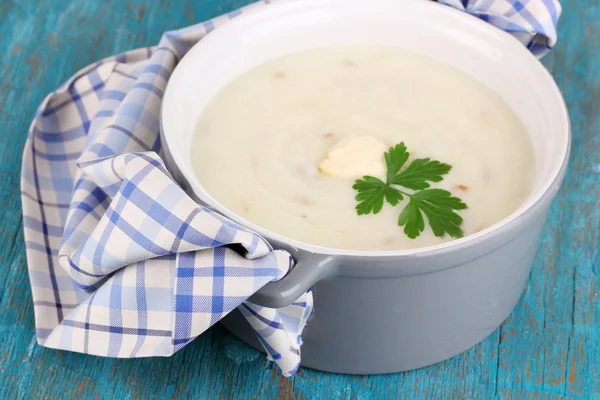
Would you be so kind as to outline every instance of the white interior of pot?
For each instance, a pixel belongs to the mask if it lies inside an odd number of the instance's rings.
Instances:
[[[499,223],[504,223],[513,218],[539,199],[558,174],[568,151],[569,123],[562,97],[552,79],[543,67],[516,39],[482,21],[446,6],[415,0],[375,0],[367,8],[362,0],[281,1],[253,13],[239,17],[213,32],[190,51],[178,66],[169,82],[163,105],[162,122],[168,146],[176,163],[198,197],[238,221],[240,217],[222,208],[202,187],[194,176],[190,163],[190,145],[197,120],[203,109],[215,94],[237,76],[267,61],[290,53],[322,46],[354,44],[401,47],[440,60],[461,70],[480,80],[506,100],[525,125],[534,145],[536,170],[532,195],[512,216]],[[264,232],[251,224],[243,222],[252,228]]]

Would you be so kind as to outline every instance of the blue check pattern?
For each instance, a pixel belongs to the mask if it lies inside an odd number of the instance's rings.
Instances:
[[[246,300],[270,281],[281,279],[294,265],[288,252],[273,249],[264,239],[214,212],[195,203],[173,180],[160,157],[159,110],[166,84],[177,63],[188,50],[214,28],[251,8],[266,5],[258,3],[251,6],[194,26],[165,34],[157,46],[130,51],[98,62],[83,69],[43,101],[30,128],[24,151],[21,181],[24,229],[38,343],[47,347],[112,357],[170,356],[237,307],[257,334],[269,357],[287,377],[297,370],[300,360],[301,333],[312,310],[312,292],[307,292],[290,306],[278,309],[260,307]],[[511,20],[510,31],[517,25],[532,35],[528,46],[540,55],[539,45],[548,49],[556,39],[554,28],[560,9],[557,3],[542,1],[484,1],[459,2],[453,5],[483,17],[480,11],[485,4],[495,11],[486,17],[490,21],[498,16],[497,3],[510,3],[514,7],[504,14],[504,21]],[[553,20],[552,29],[538,31],[522,22],[531,20],[523,11],[535,12],[541,27]],[[529,9],[535,3],[545,8]]]
[[[536,57],[542,57],[553,48],[557,40],[557,25],[562,9],[558,0],[437,0],[439,2],[469,13],[505,31],[510,33],[523,43]]]

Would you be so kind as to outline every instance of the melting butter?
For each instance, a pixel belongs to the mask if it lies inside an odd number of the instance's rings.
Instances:
[[[319,165],[318,169],[322,173],[331,177],[344,178],[357,178],[367,175],[378,177],[383,177],[385,173],[384,152],[389,149],[383,142],[370,136],[361,136],[351,135],[340,140],[330,151]]]

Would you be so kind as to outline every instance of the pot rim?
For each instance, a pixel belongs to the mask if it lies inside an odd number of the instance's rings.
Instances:
[[[558,86],[546,68],[515,38],[484,21],[474,18],[466,13],[435,2],[422,2],[419,6],[435,8],[437,12],[455,14],[454,17],[465,18],[471,24],[477,24],[479,29],[487,30],[497,35],[502,33],[511,47],[518,48],[522,55],[534,63],[537,73],[541,74],[561,113],[559,117],[563,125],[555,130],[562,132],[562,145],[563,151],[559,160],[554,161],[554,173],[546,179],[517,210],[493,225],[476,233],[440,244],[411,249],[395,250],[359,250],[339,249],[305,243],[273,232],[246,220],[222,205],[207,192],[193,173],[177,162],[178,157],[172,157],[173,146],[169,146],[169,137],[164,128],[164,102],[169,99],[172,78],[167,84],[160,112],[160,131],[162,144],[174,164],[168,166],[177,168],[193,193],[210,208],[222,214],[245,228],[257,233],[270,242],[276,242],[292,248],[297,251],[304,251],[325,256],[357,257],[361,258],[410,259],[434,256],[460,251],[481,245],[493,237],[501,237],[516,228],[523,220],[535,215],[556,195],[566,172],[571,146],[571,129],[567,106]],[[189,54],[201,47],[208,41],[217,41],[226,29],[233,29],[233,22],[241,23],[266,10],[278,7],[283,8],[293,2],[289,0],[281,0],[268,7],[248,12],[237,17],[227,24],[209,33],[190,50],[181,60],[178,67],[184,63]],[[206,196],[199,196],[194,187],[203,189]],[[503,242],[511,240],[510,234]],[[177,66],[170,78],[177,73]],[[409,2],[414,0],[403,0]]]

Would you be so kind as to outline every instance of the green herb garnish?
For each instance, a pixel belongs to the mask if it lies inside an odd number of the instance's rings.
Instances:
[[[380,212],[385,201],[395,207],[407,196],[408,202],[398,216],[398,226],[404,226],[404,233],[411,239],[418,237],[425,228],[424,213],[435,236],[440,237],[447,233],[452,237],[461,238],[464,234],[460,226],[464,220],[453,210],[462,210],[467,208],[466,204],[446,190],[431,188],[429,182],[439,182],[443,180],[443,176],[451,170],[451,166],[428,158],[414,160],[404,169],[410,154],[403,142],[391,148],[384,155],[386,167],[386,182],[372,176],[365,176],[361,179],[356,180],[353,187],[358,193],[355,198],[358,202],[356,208],[358,215],[375,214]],[[398,187],[413,191],[408,192]]]

